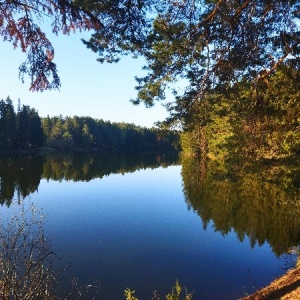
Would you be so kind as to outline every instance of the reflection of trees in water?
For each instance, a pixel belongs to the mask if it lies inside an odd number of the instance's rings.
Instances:
[[[106,153],[94,155],[84,154],[57,155],[48,157],[46,163],[44,164],[43,177],[47,179],[60,180],[88,181],[97,178],[101,178],[113,174],[123,174],[141,169],[150,168],[156,168],[160,166],[167,166],[171,164],[177,163],[178,159],[177,154],[173,154],[145,153],[139,152],[134,154],[130,153]]]
[[[207,161],[206,164],[194,158],[182,158],[182,174],[184,185],[184,192],[188,206],[195,210],[200,216],[205,227],[211,219],[214,223],[215,229],[225,235],[233,229],[241,241],[248,236],[253,247],[257,242],[260,246],[265,242],[269,243],[277,255],[284,253],[288,248],[300,244],[300,200],[299,187],[296,179],[299,178],[300,173],[296,166],[276,163],[267,165],[247,164],[240,166],[228,166],[220,165],[215,161]]]
[[[43,169],[44,158],[40,156],[28,156],[30,157],[12,158],[6,158],[0,160],[0,203],[2,204],[6,203],[9,207],[16,191],[19,199],[27,196],[37,190],[39,185]]]
[[[160,166],[166,166],[178,163],[178,153],[172,153],[165,154],[159,153],[140,153],[109,153],[95,154],[79,153],[54,155],[5,158],[0,159],[0,203],[9,206],[17,192],[18,199],[24,198],[36,191],[42,178],[56,180],[88,181],[96,178],[100,178],[112,174],[132,172],[140,169],[151,168],[156,168]]]

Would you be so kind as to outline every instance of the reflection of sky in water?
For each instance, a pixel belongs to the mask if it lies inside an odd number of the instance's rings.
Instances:
[[[151,291],[158,289],[162,294],[167,292],[177,279],[190,290],[195,290],[195,299],[234,299],[243,295],[244,291],[250,292],[262,285],[266,284],[281,271],[280,267],[283,263],[278,261],[268,245],[251,247],[248,238],[241,244],[233,231],[225,237],[215,231],[212,223],[208,223],[207,230],[203,231],[201,220],[197,214],[188,210],[182,192],[182,185],[179,166],[144,170],[124,175],[111,175],[102,179],[95,179],[89,182],[59,182],[42,180],[37,193],[30,197],[49,214],[45,228],[47,233],[51,236],[53,247],[69,257],[78,269],[76,276],[83,278],[84,283],[92,282],[96,277],[101,283],[100,291],[105,299],[123,299],[123,290],[127,287],[136,290],[136,296],[145,299],[151,298]]]

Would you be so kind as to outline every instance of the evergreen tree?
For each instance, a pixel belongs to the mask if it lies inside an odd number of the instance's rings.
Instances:
[[[18,129],[17,133],[18,139],[18,145],[20,149],[25,149],[29,148],[30,144],[30,113],[29,109],[30,110],[29,106],[27,106],[23,105],[21,109],[18,113]]]
[[[36,110],[34,108],[30,110],[30,145],[34,147],[40,147],[43,145],[44,141],[44,135],[42,126],[41,121],[41,119],[38,114]]]
[[[8,96],[5,101],[3,100],[0,101],[0,149],[5,150],[10,150],[14,148],[16,143],[16,115],[14,109],[13,104],[10,98]]]

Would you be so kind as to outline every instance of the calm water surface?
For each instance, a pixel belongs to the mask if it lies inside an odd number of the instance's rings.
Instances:
[[[162,161],[162,157],[155,157],[149,166],[140,164],[136,165],[136,172],[131,165],[129,174],[126,170],[126,158],[120,159],[120,167],[99,171],[96,166],[100,157],[86,158],[77,171],[75,167],[75,157],[68,160],[56,159],[55,163],[48,158],[40,158],[41,167],[34,162],[29,173],[41,172],[40,178],[36,175],[35,189],[33,183],[27,188],[16,179],[14,184],[22,195],[29,194],[25,198],[37,204],[48,216],[45,225],[45,232],[51,239],[52,245],[57,252],[66,256],[74,265],[73,271],[80,284],[88,284],[97,279],[100,283],[99,299],[124,299],[124,289],[128,287],[136,291],[135,295],[140,299],[151,299],[153,290],[158,290],[164,296],[174,284],[176,279],[190,291],[194,290],[194,299],[236,299],[269,283],[274,277],[283,273],[289,263],[289,256],[274,251],[274,245],[270,245],[267,240],[263,243],[253,242],[254,236],[250,234],[244,236],[242,241],[232,223],[226,231],[218,229],[212,216],[205,221],[188,197],[186,177],[182,166],[170,161]],[[16,161],[12,161],[5,168],[10,171]],[[5,204],[1,209],[4,214],[7,209]],[[109,157],[104,162],[109,166]],[[22,168],[20,174],[27,171]],[[16,169],[21,169],[17,164]]]

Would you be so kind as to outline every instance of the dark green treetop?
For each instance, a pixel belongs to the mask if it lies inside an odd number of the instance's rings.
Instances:
[[[197,1],[165,1],[153,23],[153,28],[147,39],[147,46],[144,55],[147,61],[147,76],[138,79],[138,96],[135,103],[143,102],[148,106],[152,106],[155,100],[164,99],[166,87],[169,83],[183,79],[187,80],[186,88],[182,94],[177,94],[176,102],[169,107],[172,116],[183,117],[195,109],[195,105],[207,95],[216,90],[226,92],[227,88],[243,79],[251,82],[254,89],[263,87],[261,83],[267,83],[269,75],[275,72],[278,66],[288,61],[298,68],[299,64],[299,46],[300,42],[299,27],[299,1],[278,1],[232,0],[206,1],[201,0]]]

